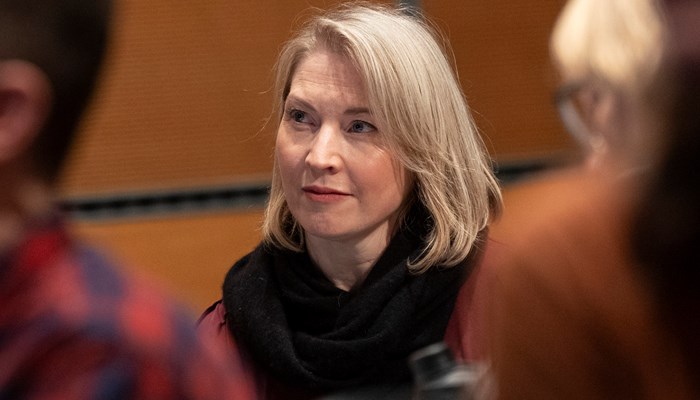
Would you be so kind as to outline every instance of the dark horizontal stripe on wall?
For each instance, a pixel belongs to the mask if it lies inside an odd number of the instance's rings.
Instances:
[[[63,199],[60,206],[72,217],[79,219],[104,219],[157,216],[174,213],[188,213],[213,210],[263,208],[267,200],[269,191],[269,182],[262,182],[257,184],[237,185],[215,187],[131,193],[95,196],[88,196]],[[549,160],[529,160],[522,162],[517,162],[498,165],[496,169],[496,174],[501,184],[507,185],[542,171],[555,167],[560,164]]]
[[[499,182],[502,186],[506,186],[527,178],[542,172],[567,165],[569,161],[564,158],[551,159],[534,159],[503,163],[498,164],[494,166],[494,170]]]
[[[215,187],[179,189],[157,191],[81,197],[63,199],[60,207],[73,218],[84,219],[104,219],[134,217],[155,216],[174,213],[187,213],[203,211],[226,209],[246,209],[265,206],[269,191],[269,183],[264,183]]]

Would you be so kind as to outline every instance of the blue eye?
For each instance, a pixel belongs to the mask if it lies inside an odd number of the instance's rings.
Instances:
[[[306,121],[306,113],[300,110],[294,109],[290,109],[289,111],[288,109],[288,114],[289,118],[296,122],[301,123],[307,122]]]
[[[371,132],[376,130],[376,127],[368,122],[357,120],[358,121],[353,121],[350,128],[350,131],[356,133],[366,133]]]

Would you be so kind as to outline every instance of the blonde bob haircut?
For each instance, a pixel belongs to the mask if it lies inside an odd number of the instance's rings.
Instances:
[[[570,0],[563,9],[555,25],[550,40],[551,57],[565,79],[571,81],[581,81],[592,78],[600,80],[622,92],[634,95],[645,87],[656,75],[663,59],[663,45],[665,34],[665,24],[661,7],[656,0]]]
[[[304,58],[315,51],[331,51],[344,57],[357,69],[365,86],[371,112],[375,118],[383,141],[399,162],[411,175],[413,187],[405,201],[399,224],[403,222],[408,205],[421,202],[432,218],[422,254],[408,264],[412,272],[421,273],[436,265],[455,266],[466,258],[475,244],[478,235],[501,210],[501,194],[484,147],[455,74],[433,28],[415,14],[403,9],[363,3],[345,4],[312,18],[283,47],[276,65],[274,117],[280,121],[295,69]],[[287,206],[277,165],[275,160],[269,201],[263,224],[263,241],[296,251],[304,251],[304,233]]]

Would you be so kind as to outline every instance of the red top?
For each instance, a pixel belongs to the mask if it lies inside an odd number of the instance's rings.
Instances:
[[[0,256],[0,398],[45,399],[93,399],[108,398],[131,399],[253,399],[251,389],[232,357],[224,358],[216,342],[198,340],[194,328],[194,318],[155,291],[152,286],[125,276],[112,267],[110,262],[97,252],[77,245],[70,240],[60,223],[56,222],[34,229],[20,246]]]

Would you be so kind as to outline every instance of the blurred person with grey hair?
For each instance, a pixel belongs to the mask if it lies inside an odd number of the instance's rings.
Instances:
[[[504,245],[489,248],[485,256],[495,271],[488,314],[491,365],[496,399],[694,399],[681,348],[662,315],[650,281],[632,244],[638,207],[647,194],[646,184],[654,170],[659,150],[658,138],[664,136],[675,93],[666,83],[667,26],[664,8],[655,0],[569,0],[558,18],[552,37],[553,62],[559,67],[563,83],[558,99],[564,125],[580,140],[586,152],[584,165],[547,175],[539,191],[532,191],[529,215],[518,222],[518,234],[500,238]]]
[[[646,106],[638,103],[644,99],[642,93],[656,74],[661,65],[663,55],[664,21],[657,2],[652,0],[634,0],[594,1],[569,1],[564,7],[555,24],[550,40],[551,57],[562,82],[555,99],[566,129],[577,141],[583,150],[586,164],[595,166],[605,162],[646,163],[644,147],[649,144],[644,136],[645,128],[638,126],[641,122],[634,110]]]

